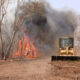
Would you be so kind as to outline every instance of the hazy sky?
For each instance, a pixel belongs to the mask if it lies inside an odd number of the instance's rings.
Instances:
[[[58,10],[65,8],[63,9],[68,8],[69,10],[69,8],[74,11],[76,11],[79,15],[80,13],[80,0],[47,0],[53,8],[55,8],[60,9]]]
[[[65,9],[70,9],[74,11],[79,14],[80,14],[80,0],[47,0],[50,4],[52,7],[59,10],[63,9],[67,10]],[[9,6],[9,11],[11,12],[15,11],[12,9],[15,9],[15,5],[14,4],[16,0],[10,0],[12,4]],[[46,1],[46,0],[45,0],[45,1]]]

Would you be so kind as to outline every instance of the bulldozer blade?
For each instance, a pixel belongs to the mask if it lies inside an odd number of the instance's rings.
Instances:
[[[79,61],[80,60],[80,56],[52,56],[51,59],[51,61]]]

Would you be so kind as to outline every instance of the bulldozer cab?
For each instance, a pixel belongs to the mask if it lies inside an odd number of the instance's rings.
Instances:
[[[74,49],[73,47],[74,43],[73,45],[74,41],[73,38],[60,38],[59,41],[59,49],[60,55],[74,55]]]

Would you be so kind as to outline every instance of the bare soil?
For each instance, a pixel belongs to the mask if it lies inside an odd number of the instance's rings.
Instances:
[[[51,62],[50,58],[42,58],[44,59],[29,60],[23,60],[19,61],[21,60],[13,61],[8,61],[4,62],[0,61],[0,80],[80,80],[80,61],[55,61]]]

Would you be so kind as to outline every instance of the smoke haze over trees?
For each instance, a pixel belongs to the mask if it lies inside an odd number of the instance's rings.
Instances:
[[[56,43],[56,39],[61,37],[64,36],[69,36],[73,37],[74,36],[74,32],[77,25],[77,16],[74,12],[70,11],[60,11],[53,9],[49,6],[47,2],[37,1],[31,1],[27,2],[24,1],[18,4],[20,5],[15,9],[14,13],[15,11],[15,17],[14,21],[11,25],[7,25],[4,27],[8,26],[10,27],[8,27],[10,31],[8,33],[11,41],[13,35],[14,29],[15,31],[14,27],[16,26],[17,27],[17,31],[15,32],[17,32],[14,36],[13,40],[10,47],[11,47],[10,51],[9,52],[10,54],[8,56],[14,52],[18,49],[18,43],[19,39],[21,39],[26,36],[27,32],[29,33],[30,40],[33,40],[34,42],[35,47],[40,51],[38,52],[45,54],[53,52],[54,49],[55,51],[57,47]],[[7,50],[7,46],[4,46],[5,50]],[[8,39],[7,43],[10,44],[9,40]],[[16,11],[17,9],[17,13]],[[16,22],[17,20],[17,24]],[[6,39],[7,41],[7,38]]]

